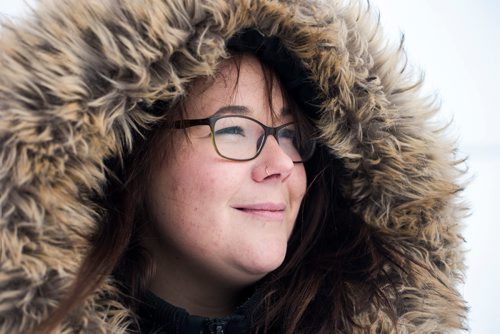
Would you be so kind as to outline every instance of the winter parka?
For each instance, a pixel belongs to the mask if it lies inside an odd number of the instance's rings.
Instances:
[[[31,14],[13,22],[3,21],[0,35],[0,333],[32,333],[71,286],[83,258],[91,246],[92,237],[106,215],[95,199],[106,195],[108,160],[125,157],[134,144],[137,133],[151,127],[160,118],[142,107],[160,101],[175,101],[186,93],[186,85],[195,78],[213,74],[235,36],[246,32],[266,41],[260,56],[275,68],[288,88],[297,96],[320,132],[319,140],[332,159],[339,159],[349,176],[337,185],[352,205],[350,209],[367,224],[395,237],[391,242],[396,250],[412,259],[405,268],[386,267],[398,290],[388,299],[397,311],[398,333],[451,333],[465,327],[466,304],[457,289],[464,271],[460,221],[465,209],[458,199],[461,188],[454,147],[434,124],[431,117],[440,109],[431,100],[420,95],[420,79],[407,63],[403,46],[389,44],[381,31],[376,12],[368,3],[355,1],[275,0],[40,0]],[[127,333],[131,314],[128,306],[120,301],[117,284],[110,276],[92,296],[61,325],[61,332]],[[392,332],[387,315],[378,307],[367,305],[356,313],[356,318],[371,334]],[[232,48],[245,47],[245,43],[236,43]],[[354,288],[348,298],[357,299]]]

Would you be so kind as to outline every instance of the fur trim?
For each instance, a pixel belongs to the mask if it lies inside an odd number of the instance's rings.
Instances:
[[[428,266],[428,272],[410,263],[405,276],[389,268],[399,281],[399,329],[401,333],[446,333],[464,327],[466,306],[455,287],[462,279],[463,263],[459,221],[465,210],[457,199],[459,173],[452,145],[444,140],[442,132],[432,125],[431,116],[439,110],[432,102],[419,96],[420,82],[407,67],[403,47],[387,47],[372,9],[355,1],[346,5],[344,1],[184,0],[106,0],[100,1],[42,0],[30,18],[14,23],[3,22],[0,50],[0,333],[29,332],[43,318],[72,282],[92,235],[105,213],[90,199],[102,193],[106,181],[104,160],[123,156],[133,145],[133,133],[144,130],[160,119],[137,106],[160,100],[173,101],[182,96],[187,83],[195,77],[213,74],[219,60],[227,55],[224,45],[227,39],[243,28],[253,28],[267,36],[277,36],[292,54],[300,60],[318,86],[321,103],[318,125],[332,154],[341,160],[353,178],[351,183],[343,185],[346,196],[357,204],[352,208],[368,223],[377,226],[393,236],[396,248]],[[122,333],[126,331],[128,311],[113,298],[117,292],[107,283],[58,330],[66,332]],[[372,332],[388,332],[386,315],[366,311],[357,317],[361,323],[372,324]]]

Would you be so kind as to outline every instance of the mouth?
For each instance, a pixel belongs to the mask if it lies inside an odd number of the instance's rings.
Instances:
[[[269,221],[284,221],[286,205],[282,203],[262,203],[260,204],[255,204],[236,206],[234,208],[239,211],[253,218]]]

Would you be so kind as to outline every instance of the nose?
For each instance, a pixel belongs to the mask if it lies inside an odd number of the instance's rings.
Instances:
[[[259,162],[257,167],[254,171],[256,179],[261,180],[272,177],[278,177],[283,180],[287,178],[292,173],[294,166],[293,161],[287,153],[282,149],[274,136],[269,135],[266,140],[261,152],[257,158]]]

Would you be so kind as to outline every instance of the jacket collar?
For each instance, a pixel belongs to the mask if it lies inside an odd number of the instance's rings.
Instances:
[[[252,314],[256,307],[257,303],[260,298],[258,293],[256,292],[237,308],[233,314],[223,317],[217,318],[213,318],[191,315],[184,309],[171,304],[157,296],[150,291],[148,291],[139,305],[137,311],[138,320],[141,333],[153,333],[212,334],[220,334],[243,333],[249,332]]]

